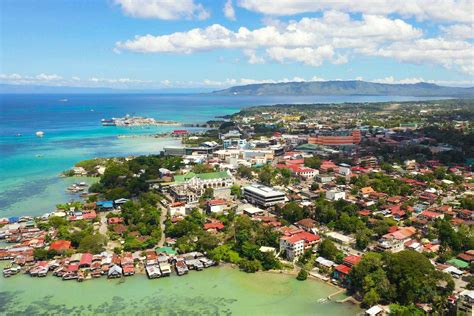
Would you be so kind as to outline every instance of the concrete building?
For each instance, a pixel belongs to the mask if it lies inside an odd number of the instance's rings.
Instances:
[[[342,191],[335,189],[330,190],[326,191],[326,199],[334,201],[342,199],[345,199],[346,195],[344,191]]]
[[[457,303],[457,314],[460,315],[464,314],[465,315],[473,315],[474,295],[474,290],[463,290],[459,295]]]
[[[266,207],[272,206],[278,204],[283,203],[287,200],[284,192],[278,191],[264,185],[255,183],[250,185],[243,188],[243,196],[248,202],[259,206]]]
[[[351,130],[326,131],[322,131],[318,134],[308,138],[308,144],[315,144],[329,146],[334,146],[353,145],[361,143],[361,134],[360,130],[356,130],[349,131]]]
[[[280,252],[286,252],[286,258],[291,261],[303,254],[305,250],[310,249],[315,246],[320,239],[320,236],[303,231],[290,235],[284,236],[280,238]]]
[[[197,174],[191,172],[184,175],[178,175],[174,177],[174,182],[170,186],[169,191],[176,201],[188,203],[198,202],[198,200],[207,188],[211,188],[217,191],[224,188],[230,188],[235,181],[229,171],[223,171],[221,172],[217,172]]]

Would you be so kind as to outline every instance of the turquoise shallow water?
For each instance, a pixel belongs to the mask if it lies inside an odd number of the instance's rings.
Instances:
[[[126,278],[122,284],[117,280],[95,279],[80,283],[73,281],[64,281],[50,276],[37,280],[25,275],[18,275],[8,279],[0,278],[0,314],[9,315],[37,315],[42,314],[61,315],[70,314],[93,315],[153,315],[157,314],[164,315],[332,315],[337,316],[358,314],[361,310],[356,306],[331,302],[321,303],[317,301],[326,297],[338,289],[315,280],[301,282],[290,276],[264,273],[248,274],[226,267],[215,267],[200,272],[192,271],[184,277],[172,276],[168,278],[149,280],[142,275]]]
[[[122,156],[159,153],[164,145],[176,144],[175,140],[148,138],[117,138],[118,135],[144,135],[169,131],[177,128],[170,126],[139,128],[102,127],[100,123],[101,118],[120,117],[128,114],[152,117],[159,120],[172,120],[182,122],[204,122],[219,115],[231,114],[246,106],[266,104],[289,103],[332,103],[366,101],[409,100],[417,100],[409,97],[363,97],[279,96],[265,97],[229,97],[201,95],[105,95],[0,95],[0,217],[19,215],[38,215],[51,211],[56,203],[68,201],[71,197],[65,194],[66,181],[57,177],[60,172],[73,166],[77,161],[98,157]],[[35,136],[35,131],[45,131],[45,135],[42,139]],[[68,102],[59,102],[63,98],[68,98]]]

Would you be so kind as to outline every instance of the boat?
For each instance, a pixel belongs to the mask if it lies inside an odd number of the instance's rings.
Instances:
[[[178,276],[181,276],[188,273],[189,270],[185,262],[183,261],[177,261],[175,264],[175,266],[176,272]]]
[[[42,131],[37,131],[36,134],[37,137],[43,137],[44,136],[44,132]]]
[[[59,102],[68,102],[68,99],[66,98],[62,99],[60,99]]]
[[[102,126],[116,126],[115,120],[111,119],[103,119],[101,120]]]
[[[17,265],[9,265],[3,269],[3,276],[6,277],[10,277],[10,276],[18,274],[21,270],[21,267]]]

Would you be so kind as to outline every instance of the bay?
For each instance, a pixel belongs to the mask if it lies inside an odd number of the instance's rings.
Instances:
[[[349,303],[340,303],[323,300],[339,289],[316,280],[297,281],[294,276],[266,273],[248,274],[229,267],[213,267],[200,272],[192,271],[187,275],[180,277],[174,276],[151,280],[142,275],[125,278],[125,283],[118,280],[95,279],[79,283],[75,281],[63,281],[57,277],[33,278],[26,275],[19,275],[6,279],[0,277],[0,314],[9,315],[63,315],[67,314],[82,315],[231,315],[330,315],[334,316],[355,315],[361,312],[360,308]]]

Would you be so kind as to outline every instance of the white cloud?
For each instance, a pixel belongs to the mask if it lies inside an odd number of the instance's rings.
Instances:
[[[412,84],[422,82],[427,82],[422,78],[415,78],[417,77],[410,78],[406,78],[398,80],[396,79],[392,76],[390,76],[380,79],[369,80],[372,82],[387,84]]]
[[[227,0],[224,6],[224,7],[223,11],[225,16],[229,19],[234,21],[235,19],[236,21],[234,6],[233,8],[232,0]]]
[[[327,10],[334,10],[351,13],[359,12],[357,13],[376,15],[384,15],[397,14],[403,17],[414,17],[420,20],[431,20],[453,22],[471,23],[472,19],[473,7],[472,0],[336,0],[338,1],[329,0],[239,0],[237,5],[248,10],[268,15],[280,16],[291,15],[314,12],[323,12]]]
[[[449,69],[456,68],[467,74],[474,74],[474,60],[473,56],[474,46],[472,43],[457,40],[451,41],[441,38],[431,38],[427,39],[421,39],[411,42],[396,42],[388,46],[375,49],[369,48],[360,50],[370,55],[393,58],[399,61],[417,64],[428,63],[437,64]]]
[[[0,79],[3,80],[21,80],[22,78],[22,76],[16,73],[11,73],[13,74],[0,74]]]
[[[328,45],[315,48],[308,47],[294,48],[289,49],[281,47],[274,47],[267,49],[268,56],[274,60],[282,63],[286,61],[296,61],[301,62],[308,65],[315,66],[321,66],[324,61],[332,59],[334,55],[334,51],[332,47]]]
[[[153,81],[140,80],[136,79],[124,78],[113,79],[103,78],[91,77],[93,78],[89,78],[89,81],[94,83],[98,83],[117,84],[137,84],[150,83]]]
[[[457,86],[459,87],[464,86],[468,86],[472,87],[474,84],[474,80],[426,80],[421,77],[413,77],[409,78],[397,79],[393,76],[389,76],[384,78],[379,79],[369,80],[371,82],[389,84],[413,84],[423,82],[427,83],[431,83],[439,85],[450,86]]]
[[[144,18],[155,18],[165,20],[194,19],[202,20],[207,19],[210,15],[208,11],[204,8],[202,4],[196,3],[192,0],[115,0],[115,3],[121,7],[124,13],[133,17]]]
[[[441,29],[445,35],[446,38],[465,39],[470,39],[474,38],[474,28],[473,24],[453,24],[455,25],[445,26],[441,26]]]
[[[257,55],[256,51],[251,49],[244,49],[243,51],[244,55],[248,58],[248,63],[253,64],[261,64],[265,63],[265,59]]]
[[[40,81],[52,81],[61,80],[62,78],[62,77],[55,74],[46,74],[43,73],[36,75],[35,78]]]
[[[265,49],[268,57],[278,62],[296,61],[315,66],[319,66],[325,61],[329,61],[335,64],[348,63],[347,54],[336,51],[340,49],[368,49],[375,50],[388,43],[393,42],[413,40],[422,37],[422,31],[399,19],[391,19],[381,16],[365,15],[359,20],[352,19],[349,14],[333,11],[329,11],[319,18],[303,18],[298,21],[291,21],[286,24],[273,24],[252,30],[242,26],[236,31],[232,31],[221,25],[216,24],[203,28],[197,28],[184,32],[178,32],[166,35],[155,36],[151,35],[137,36],[133,39],[116,43],[116,48],[144,53],[178,53],[189,54],[195,52],[219,49],[242,49],[248,58],[250,63],[263,63],[263,57],[256,56],[256,49]]]

